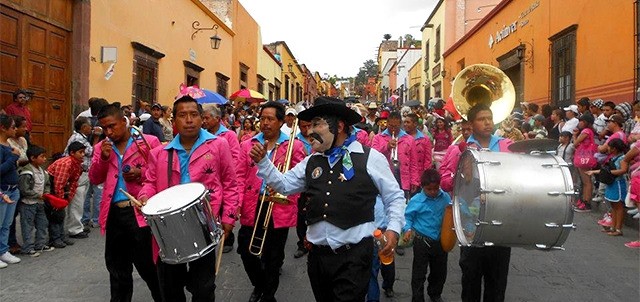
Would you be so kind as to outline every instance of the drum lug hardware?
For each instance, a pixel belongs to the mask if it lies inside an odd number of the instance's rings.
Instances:
[[[187,221],[186,216],[186,211],[183,211],[181,214],[181,216],[183,220],[184,221],[186,222]]]
[[[561,246],[550,246],[543,244],[536,244],[536,248],[543,250],[565,250],[565,248]]]
[[[489,241],[485,242],[484,241],[484,246],[494,246],[494,243],[492,242],[487,242]]]
[[[479,221],[476,224],[476,226],[485,225],[497,226],[501,226],[502,224],[502,222],[497,220],[492,220],[491,222]]]
[[[481,189],[480,192],[483,193],[487,193],[502,194],[506,193],[506,190],[500,189],[495,189],[491,190]]]
[[[561,195],[570,196],[576,195],[578,194],[574,191],[559,192],[557,191],[553,191],[546,193],[551,196],[557,196]]]
[[[563,167],[568,167],[568,164],[566,163],[550,163],[546,164],[542,164],[541,166],[545,168]]]
[[[493,161],[487,160],[485,161],[479,161],[476,163],[481,164],[497,165],[501,165],[501,162],[499,161]]]
[[[194,242],[193,244],[196,249],[198,248],[197,242]]]

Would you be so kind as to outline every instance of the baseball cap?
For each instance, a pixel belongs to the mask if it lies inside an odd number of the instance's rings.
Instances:
[[[534,120],[539,121],[544,121],[545,119],[545,117],[544,116],[540,114],[536,114],[533,118]]]
[[[607,121],[615,122],[619,125],[621,126],[625,123],[625,119],[620,115],[618,114],[614,114],[610,116]]]
[[[163,110],[162,109],[162,105],[158,103],[154,103],[151,107],[151,109],[156,108]]]
[[[572,111],[577,114],[579,113],[577,105],[571,105],[567,107],[562,108],[565,110],[563,111]]]
[[[295,116],[297,116],[297,111],[293,108],[287,108],[285,112],[285,115],[287,115],[291,114]]]
[[[378,108],[377,103],[372,101],[373,102],[370,102],[367,108],[370,109],[376,109]]]

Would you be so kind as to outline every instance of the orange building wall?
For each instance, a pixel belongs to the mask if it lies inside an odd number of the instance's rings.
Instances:
[[[247,77],[247,84],[249,89],[257,90],[258,50],[258,35],[260,30],[258,24],[238,1],[235,1],[236,6],[233,11],[234,13],[233,29],[236,34],[233,39],[232,68],[232,74],[230,77],[229,95],[230,94],[240,89],[240,62],[249,67]]]
[[[576,100],[584,96],[615,101],[632,101],[635,95],[634,80],[634,31],[633,0],[601,1],[580,0],[568,1],[541,0],[537,1],[517,1],[505,0],[501,9],[486,22],[471,32],[445,52],[445,68],[448,75],[455,76],[461,69],[457,63],[463,58],[466,66],[478,63],[485,63],[498,66],[497,58],[515,48],[522,42],[528,48],[524,58],[530,61],[522,67],[524,75],[524,100],[543,104],[549,102],[551,90],[550,78],[551,74],[550,37],[574,24],[578,25],[576,32],[575,91]],[[489,49],[489,34],[495,38],[496,32],[514,21],[518,22],[517,30]],[[520,15],[537,2],[538,6],[521,19]],[[448,95],[451,88],[449,81],[445,81],[444,95]],[[533,49],[532,59],[529,49]]]

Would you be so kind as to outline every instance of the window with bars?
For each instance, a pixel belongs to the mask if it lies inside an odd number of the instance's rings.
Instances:
[[[218,72],[216,74],[216,92],[225,97],[226,99],[228,96],[228,81],[230,78]]]
[[[141,53],[134,55],[134,91],[135,99],[144,101],[151,104],[156,102],[158,70],[158,61],[154,58]],[[135,102],[137,112],[139,103]]]
[[[240,63],[240,89],[244,89],[248,87],[248,66],[242,63]]]
[[[576,46],[576,26],[571,26],[551,38],[552,72],[551,70],[552,101],[555,106],[566,106],[572,104],[575,94],[575,68]]]
[[[425,45],[425,52],[424,59],[423,63],[424,71],[427,72],[429,71],[429,67],[430,51],[430,43],[428,40]]]
[[[439,62],[440,57],[441,33],[440,26],[438,26],[436,30],[434,50],[434,62]]]

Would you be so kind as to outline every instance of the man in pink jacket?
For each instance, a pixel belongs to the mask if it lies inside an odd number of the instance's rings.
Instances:
[[[173,104],[174,122],[179,134],[168,144],[154,149],[149,159],[145,182],[138,195],[142,204],[146,204],[148,199],[157,193],[173,185],[200,181],[210,192],[210,201],[213,213],[221,213],[220,219],[226,235],[231,231],[236,218],[239,190],[234,165],[227,141],[216,136],[202,129],[202,107],[188,94],[181,94]],[[205,255],[188,263],[174,265],[161,262],[157,262],[160,287],[164,301],[185,301],[184,286],[191,292],[194,301],[215,301],[215,252],[210,252]],[[171,175],[169,176],[169,162],[171,162]]]
[[[462,153],[466,150],[467,144],[467,139],[471,136],[472,130],[472,124],[464,119],[460,124],[462,139],[458,142],[449,146],[438,169],[441,176],[441,180],[440,184],[442,189],[446,192],[453,194],[453,185],[457,168],[458,159]]]
[[[426,170],[432,168],[432,144],[430,138],[425,136],[422,132],[417,130],[418,124],[418,116],[413,113],[409,113],[403,120],[404,130],[410,135],[414,138],[416,151],[416,165],[418,169],[418,174],[421,175]]]
[[[98,120],[107,138],[94,146],[94,151],[89,172],[89,179],[92,184],[99,184],[104,183],[99,219],[102,233],[106,233],[105,254],[105,263],[110,276],[111,301],[131,301],[133,290],[132,270],[134,265],[143,279],[147,284],[155,301],[161,301],[161,297],[156,268],[152,259],[152,239],[151,232],[140,212],[133,207],[128,197],[119,190],[122,189],[135,196],[140,191],[152,148],[161,145],[156,136],[144,135],[146,142],[136,139],[132,136],[126,120],[119,106],[107,105],[101,109],[98,115]]]
[[[225,139],[228,143],[234,163],[239,160],[240,150],[240,143],[237,134],[224,126],[221,122],[221,110],[214,104],[203,105],[203,128],[215,135]],[[235,240],[234,232],[230,232],[225,238],[223,250],[223,254],[232,251]]]
[[[249,301],[275,301],[275,296],[279,283],[279,272],[284,260],[284,250],[289,228],[296,225],[297,215],[297,202],[299,194],[288,195],[288,204],[274,203],[271,221],[268,226],[261,255],[257,256],[249,252],[249,247],[255,224],[261,228],[269,201],[265,201],[260,217],[256,217],[263,193],[269,194],[271,190],[266,185],[263,179],[257,176],[258,167],[248,154],[255,143],[264,145],[268,150],[268,158],[276,165],[284,165],[286,152],[290,143],[289,136],[280,130],[284,122],[285,110],[283,106],[276,102],[271,101],[263,105],[260,117],[260,133],[249,140],[244,141],[241,145],[241,154],[238,166],[238,181],[246,187],[241,193],[240,221],[241,225],[238,235],[238,251],[243,262],[244,268],[254,288]],[[303,144],[300,140],[293,140],[293,151],[291,158],[290,170],[306,156]]]
[[[416,162],[416,151],[414,138],[401,129],[402,120],[399,112],[393,112],[389,114],[387,125],[387,129],[373,137],[372,148],[380,152],[388,159],[390,167],[398,180],[401,188],[407,194],[416,191],[419,187],[419,180],[420,174]]]

